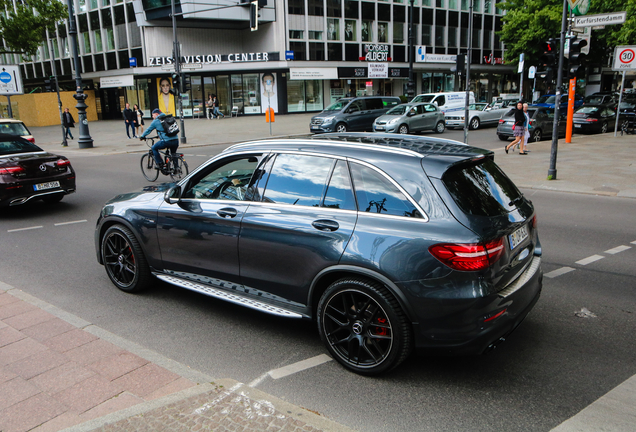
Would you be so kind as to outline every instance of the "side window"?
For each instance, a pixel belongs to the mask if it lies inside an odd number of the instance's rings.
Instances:
[[[384,107],[381,98],[367,98],[369,99],[365,99],[366,107],[367,111],[368,110],[384,109]]]
[[[420,114],[424,114],[426,111],[426,105],[419,105],[415,108],[417,108],[417,113]]]
[[[435,99],[435,103],[436,101],[438,107],[443,107],[441,106],[445,105],[445,96],[439,96]]]
[[[396,186],[384,176],[376,171],[363,165],[355,163],[351,163],[351,169],[359,211],[366,212],[389,215],[422,218],[421,214]]]
[[[333,162],[330,158],[311,156],[288,154],[279,154],[274,162],[266,187],[263,200],[265,202],[307,206],[320,206]]]
[[[433,105],[427,104],[429,105],[425,105],[425,108],[427,112],[436,112],[437,110],[437,108]]]
[[[360,100],[356,100],[351,103],[347,110],[349,113],[360,111],[363,109],[362,103]]]
[[[349,171],[346,162],[342,160],[338,160],[335,167],[327,189],[324,201],[324,207],[348,210],[356,210],[355,200],[351,186]]]
[[[189,182],[182,198],[220,200],[245,200],[247,187],[258,164],[259,158],[255,156],[244,156],[246,157],[234,158],[229,161],[221,161],[208,169],[203,171]]]
[[[553,120],[554,118],[554,110],[550,109],[547,109],[545,112],[547,118]]]

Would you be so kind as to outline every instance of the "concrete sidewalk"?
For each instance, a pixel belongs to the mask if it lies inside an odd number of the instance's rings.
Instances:
[[[522,157],[516,153],[506,154],[503,149],[505,143],[498,140],[494,127],[468,134],[476,133],[493,135],[491,148],[496,148],[496,161],[519,187],[581,193],[636,198],[636,135],[629,135],[613,137],[613,133],[589,135],[574,135],[572,143],[566,144],[564,139],[559,140],[556,169],[557,180],[547,180],[548,170],[550,165],[551,141],[543,141],[529,145],[530,154]],[[185,121],[187,142],[179,147],[186,154],[189,148],[207,145],[226,146],[238,142],[279,137],[299,137],[308,135],[309,123],[313,114],[292,114],[277,116],[270,136],[269,125],[263,116],[230,118],[214,120],[200,119],[189,119]],[[72,130],[76,139],[69,141],[69,147],[60,147],[62,134],[60,126],[31,128],[37,144],[45,150],[61,153],[71,158],[80,155],[94,155],[141,152],[148,150],[146,145],[138,140],[127,139],[123,120],[90,122],[89,128],[95,147],[88,149],[79,149],[77,143],[79,128]],[[419,136],[447,137],[460,135],[447,133],[439,135],[426,133]]]
[[[288,403],[231,379],[214,379],[121,338],[8,285],[0,282],[0,432],[105,431],[189,431],[193,430],[236,431],[351,431],[319,415]]]

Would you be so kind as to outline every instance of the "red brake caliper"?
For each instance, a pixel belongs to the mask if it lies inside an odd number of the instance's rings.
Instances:
[[[386,328],[379,327],[375,327],[376,331],[376,334],[382,336],[387,336],[388,334],[388,329]],[[380,324],[386,324],[387,322],[388,321],[384,318],[377,318],[377,322]]]

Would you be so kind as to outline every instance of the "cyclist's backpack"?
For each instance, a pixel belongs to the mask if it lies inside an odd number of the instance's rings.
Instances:
[[[171,115],[167,115],[160,119],[163,128],[165,133],[168,137],[172,137],[176,136],[179,132],[179,126],[176,119]]]

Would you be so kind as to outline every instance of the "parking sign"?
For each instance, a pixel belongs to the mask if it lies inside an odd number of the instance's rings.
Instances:
[[[636,69],[636,46],[617,46],[615,49],[613,70],[617,71],[632,70]]]

